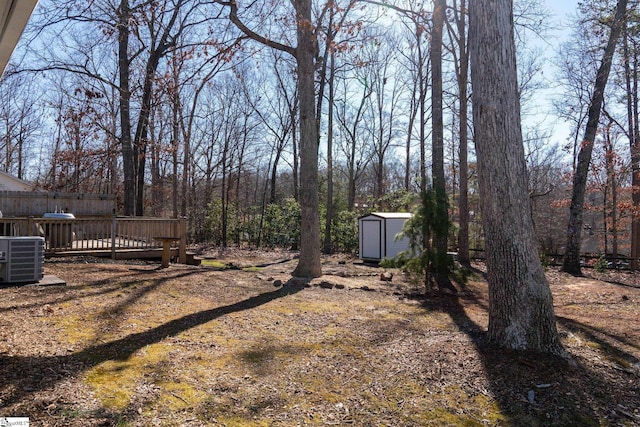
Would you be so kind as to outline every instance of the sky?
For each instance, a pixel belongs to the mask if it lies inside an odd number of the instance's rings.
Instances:
[[[546,0],[546,7],[554,13],[558,17],[565,17],[571,14],[576,10],[578,1],[576,0]]]
[[[569,37],[570,32],[569,25],[570,17],[574,15],[577,8],[578,0],[545,0],[545,6],[550,11],[553,16],[557,30],[553,31],[549,41],[552,40],[551,51],[551,60],[547,65],[544,71],[545,78],[552,80],[557,71],[553,63],[553,56],[558,47]],[[540,93],[537,100],[539,114],[535,120],[543,120],[545,127],[551,131],[551,143],[566,144],[567,140],[571,138],[571,134],[570,125],[558,119],[553,111],[551,99],[555,94],[553,88]]]

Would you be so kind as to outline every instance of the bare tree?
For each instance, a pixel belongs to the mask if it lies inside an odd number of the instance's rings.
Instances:
[[[272,146],[272,159],[270,169],[269,192],[268,204],[276,203],[277,199],[278,180],[281,163],[284,163],[287,148],[293,146],[296,121],[295,114],[297,107],[297,93],[294,85],[290,84],[291,74],[295,73],[293,64],[282,56],[280,51],[268,56],[273,59],[273,65],[270,70],[264,69],[265,74],[271,71],[273,76],[269,79],[252,74],[250,70],[241,69],[236,72],[243,76],[241,80],[244,85],[244,95],[249,101],[254,115],[258,117],[273,141]],[[248,87],[246,82],[250,79],[263,82],[257,87]]]
[[[540,262],[534,236],[527,190],[526,171],[520,117],[513,19],[513,5],[511,0],[488,0],[480,2],[470,2],[470,18],[469,41],[470,48],[473,113],[483,222],[484,226],[489,289],[489,338],[492,343],[505,348],[559,353],[563,351],[557,333],[551,293]]]
[[[449,227],[448,208],[444,162],[444,131],[443,108],[443,84],[442,61],[443,37],[444,22],[446,17],[446,0],[434,0],[434,9],[432,17],[433,25],[431,38],[432,98],[432,182],[435,199],[435,208],[432,227],[433,235],[434,261],[430,273],[433,279],[440,289],[447,288],[454,290],[448,278],[449,272],[447,256]]]
[[[200,28],[212,19],[203,13],[212,7],[205,2],[194,0],[173,0],[161,3],[137,0],[98,1],[92,2],[91,7],[78,3],[53,0],[39,13],[39,31],[56,35],[47,55],[36,54],[39,58],[39,66],[30,71],[52,70],[82,75],[102,84],[114,87],[119,95],[119,112],[118,137],[121,151],[124,186],[123,207],[125,215],[143,215],[143,205],[147,156],[145,156],[149,139],[149,122],[152,115],[152,103],[158,70],[169,52],[186,46],[180,45],[182,36],[188,33],[192,36],[186,43],[192,46],[207,43],[194,40]],[[225,40],[221,38],[211,50],[226,50]],[[69,26],[76,31],[68,31]]]
[[[336,52],[346,49],[347,40],[336,40],[345,24],[348,14],[356,2],[350,0],[345,8],[330,7],[328,11],[328,18],[325,31],[324,53],[322,57],[321,82],[317,107],[318,118],[322,115],[322,99],[326,87],[328,87],[327,102],[327,177],[327,190],[323,252],[328,253],[332,252],[332,234],[334,214],[334,164],[333,160],[334,142],[334,119],[336,72]],[[294,180],[298,175],[294,173]],[[299,195],[296,190],[295,195]]]
[[[446,20],[449,38],[452,42],[451,53],[453,57],[458,93],[458,121],[459,127],[458,131],[459,141],[458,147],[459,157],[459,199],[458,203],[459,221],[457,259],[464,266],[470,266],[469,249],[469,231],[468,172],[468,130],[469,126],[468,99],[468,92],[469,54],[467,40],[467,20],[468,4],[467,0],[460,0],[459,5],[457,0],[454,0],[452,9],[453,21]]]
[[[344,155],[347,168],[347,209],[352,212],[355,208],[357,183],[362,176],[372,156],[370,146],[363,143],[361,134],[363,125],[363,118],[368,100],[374,91],[363,75],[362,78],[356,78],[356,92],[349,88],[348,80],[342,80],[344,93],[342,102],[337,103],[336,110],[336,119],[339,123],[342,135],[341,146]],[[353,105],[346,100],[355,100],[357,104]]]
[[[335,58],[336,54],[332,51],[329,57],[328,79],[327,83],[328,87],[328,100],[327,117],[328,115],[327,125],[328,129],[327,134],[327,195],[325,219],[325,236],[323,246],[323,253],[333,253],[333,230],[334,208],[334,165],[333,160],[334,142],[333,144],[334,132],[333,128],[334,124],[335,96],[335,79],[336,71]]]
[[[217,3],[229,8],[229,18],[247,36],[267,46],[290,54],[295,58],[297,67],[297,79],[299,102],[299,111],[301,172],[300,203],[302,213],[300,258],[293,274],[302,277],[319,277],[322,273],[320,258],[320,243],[318,177],[318,125],[317,120],[315,82],[316,59],[318,55],[318,40],[312,15],[312,0],[296,0],[292,2],[295,15],[296,47],[273,40],[256,32],[245,25],[238,15],[238,6],[235,0],[229,1],[216,0]]]
[[[31,145],[37,130],[41,125],[40,112],[36,105],[42,101],[33,95],[40,92],[36,88],[35,82],[29,76],[21,75],[10,75],[12,70],[8,70],[9,76],[2,79],[0,87],[0,132],[3,136],[0,140],[0,155],[1,169],[5,172],[13,174],[20,179],[27,179],[26,173]]]
[[[391,35],[383,34],[376,38],[381,45],[367,52],[365,59],[366,64],[363,68],[365,83],[370,86],[371,96],[367,98],[365,128],[369,136],[365,138],[371,142],[372,156],[372,166],[374,177],[374,189],[373,196],[375,200],[381,200],[387,192],[387,183],[388,174],[385,169],[388,158],[388,154],[396,145],[399,136],[398,119],[404,86],[397,71],[394,66],[396,57],[394,46],[399,45],[399,40],[394,42]]]
[[[131,134],[131,103],[130,70],[129,43],[130,31],[129,24],[131,20],[131,11],[128,0],[121,0],[117,10],[118,58],[119,82],[118,80],[120,115],[120,143],[122,152],[123,164],[124,191],[123,195],[124,203],[124,215],[130,216],[135,214],[135,197],[136,193],[135,188],[136,183],[135,178],[135,169],[133,145]]]
[[[428,119],[427,95],[430,79],[428,78],[433,54],[430,50],[433,44],[432,31],[433,20],[429,19],[434,15],[424,9],[424,2],[409,2],[408,7],[402,7],[385,1],[367,0],[361,1],[393,10],[397,12],[411,33],[408,50],[409,54],[399,53],[405,57],[407,66],[413,75],[412,85],[414,97],[410,101],[408,132],[405,149],[405,189],[409,189],[410,177],[410,156],[412,135],[416,114],[418,118],[418,139],[420,148],[419,175],[419,187],[423,193],[427,188],[427,169],[426,149],[427,131],[426,127]]]
[[[563,267],[563,271],[576,275],[581,275],[580,255],[583,220],[583,206],[586,189],[588,173],[595,138],[598,127],[600,114],[604,98],[604,93],[609,75],[617,42],[622,32],[627,6],[627,0],[618,0],[607,45],[604,51],[602,61],[598,71],[591,100],[582,144],[580,146],[574,178],[569,220],[567,228],[567,241]]]
[[[551,218],[565,217],[568,210],[563,201],[569,184],[566,178],[569,174],[568,166],[564,160],[565,152],[556,144],[551,144],[547,135],[534,133],[525,135],[525,155],[527,167],[529,197],[531,204],[535,232],[541,255],[558,254],[565,241],[561,240],[564,230],[558,221],[549,220]]]
[[[627,118],[627,134],[631,156],[631,178],[633,214],[631,224],[631,267],[635,269],[640,268],[640,190],[640,143],[639,101],[638,86],[639,50],[638,31],[632,31],[633,22],[627,19],[623,34],[623,62],[624,80],[626,96],[625,95]]]
[[[407,11],[399,15],[406,28],[407,48],[399,51],[402,58],[401,64],[407,72],[407,86],[411,88],[409,98],[407,115],[408,119],[407,126],[407,135],[405,145],[405,165],[404,182],[405,190],[410,191],[412,174],[411,161],[412,144],[415,139],[419,140],[420,159],[418,184],[423,191],[426,183],[426,155],[425,151],[427,110],[426,101],[429,81],[427,77],[430,71],[429,52],[428,40],[430,35],[429,21],[424,11],[419,10],[414,12]],[[415,134],[416,121],[418,126],[417,138]]]

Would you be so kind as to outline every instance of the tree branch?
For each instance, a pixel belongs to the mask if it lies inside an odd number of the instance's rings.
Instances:
[[[290,54],[295,57],[296,55],[296,48],[277,42],[259,34],[249,28],[242,22],[238,16],[238,7],[235,0],[226,1],[220,0],[214,0],[214,2],[221,5],[229,8],[229,18],[236,27],[248,37],[264,45]]]

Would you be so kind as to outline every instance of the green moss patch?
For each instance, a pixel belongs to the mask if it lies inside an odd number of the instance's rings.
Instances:
[[[217,260],[207,259],[203,259],[201,263],[202,266],[211,267],[219,269],[225,269],[229,268],[227,263],[222,262]]]
[[[339,276],[346,286],[330,288],[277,285],[263,277],[276,277],[286,283],[285,265],[266,266],[259,276],[225,264],[211,264],[212,268],[180,266],[159,270],[137,266],[93,266],[87,278],[82,278],[83,265],[54,263],[54,275],[73,270],[75,283],[64,289],[25,290],[7,295],[0,340],[8,351],[3,356],[7,386],[0,397],[18,402],[9,412],[25,408],[36,419],[52,419],[51,424],[79,427],[85,425],[160,426],[199,425],[224,426],[361,425],[451,426],[518,425],[625,425],[624,411],[633,416],[638,406],[631,374],[640,347],[636,332],[637,308],[611,291],[583,294],[600,302],[591,305],[606,314],[604,307],[625,318],[625,330],[608,329],[612,316],[587,317],[589,310],[574,310],[572,305],[585,306],[574,294],[554,299],[565,310],[564,317],[583,315],[562,339],[568,350],[578,356],[579,369],[536,355],[503,353],[487,347],[482,331],[487,324],[486,285],[472,281],[459,299],[452,296],[413,299],[401,275],[394,276],[393,286],[379,286],[376,271]],[[12,379],[11,371],[35,373],[30,385]],[[640,297],[632,287],[623,289],[630,301]],[[21,301],[24,292],[31,292],[31,301]],[[34,328],[23,338],[20,333],[30,325]],[[529,390],[535,391],[535,403],[527,398]],[[41,342],[28,337],[46,337]],[[11,354],[12,348],[24,353]]]

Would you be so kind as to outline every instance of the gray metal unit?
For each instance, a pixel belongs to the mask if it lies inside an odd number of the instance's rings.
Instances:
[[[0,283],[30,283],[40,281],[44,275],[44,239],[41,237],[0,237]]]

